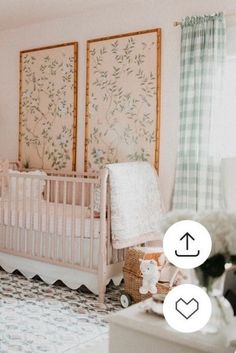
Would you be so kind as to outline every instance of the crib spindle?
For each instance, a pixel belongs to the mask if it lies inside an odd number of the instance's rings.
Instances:
[[[112,259],[112,241],[110,232],[111,230],[111,214],[110,197],[110,189],[108,184],[107,189],[107,234],[108,236],[107,240],[108,244],[107,249],[107,263],[108,265],[111,263]]]
[[[46,213],[45,222],[46,224],[45,229],[46,227],[44,238],[44,244],[45,254],[45,258],[50,258],[50,247],[51,243],[50,230],[50,204],[49,204],[51,189],[50,191],[50,186],[51,182],[49,178],[50,177],[47,177],[46,182]]]
[[[9,238],[9,247],[11,251],[14,247],[14,240],[13,227],[11,227],[15,224],[16,220],[16,203],[15,196],[17,195],[11,194],[11,198],[10,213],[10,225],[11,223]]]
[[[27,212],[29,212],[29,223],[30,221],[29,228],[29,248],[32,256],[36,255],[35,254],[35,240],[36,242],[35,235],[35,221],[36,221],[34,216],[35,214],[35,210],[34,187],[35,181],[34,179],[27,176],[27,184],[29,181],[30,187],[29,186],[30,194],[31,195],[28,195],[28,189],[27,192],[27,201],[29,196],[29,208],[28,205],[27,203]]]
[[[84,251],[84,242],[86,241],[85,236],[85,224],[86,220],[85,209],[85,184],[86,183],[82,182],[82,188],[81,207],[81,212],[80,231],[80,263],[83,268],[84,266],[84,260],[85,256]]]
[[[38,234],[37,232],[35,233],[39,235],[38,236],[36,239],[37,247],[36,246],[37,252],[37,253],[41,258],[42,254],[42,234],[43,230],[42,229],[42,201],[42,184],[43,180],[42,180],[41,176],[39,176],[37,181],[38,187],[37,195],[38,203]]]
[[[94,254],[93,256],[94,234],[94,184],[93,182],[90,186],[90,191],[89,189],[90,195],[90,239],[89,264],[90,269],[94,268],[93,267],[93,260]]]
[[[57,240],[59,235],[58,232],[58,211],[59,193],[59,188],[58,181],[57,179],[54,183],[55,198],[54,207],[54,224],[53,241],[53,259],[56,260],[57,258],[57,250],[58,252],[57,246],[58,244]]]
[[[63,206],[62,223],[62,261],[64,264],[66,257],[66,231],[67,227],[66,218],[66,209],[67,191],[67,184],[66,180],[64,180],[63,185]]]
[[[0,227],[2,235],[1,241],[0,245],[4,248],[5,233],[5,229],[4,214],[5,207],[4,206],[5,191],[4,190],[4,181],[5,177],[2,173],[1,178],[1,188],[0,193],[1,191],[0,206],[1,207],[0,212],[1,225]]]
[[[75,262],[76,242],[75,244],[75,196],[76,184],[74,179],[73,177],[72,186],[72,207],[71,224],[71,237],[70,242],[71,240],[71,256],[70,260],[73,265]]]
[[[26,202],[27,198],[25,197],[26,193],[26,178],[24,178],[22,179],[23,183],[23,189],[22,187],[23,196],[23,212],[22,216],[23,232],[23,248],[25,253],[28,253],[28,240],[27,223],[27,215]]]
[[[12,217],[12,193],[10,188],[9,191],[8,196],[8,200],[7,217],[7,224],[11,226],[9,227],[7,227],[7,233],[6,244],[6,248],[12,249],[11,248],[11,233]]]

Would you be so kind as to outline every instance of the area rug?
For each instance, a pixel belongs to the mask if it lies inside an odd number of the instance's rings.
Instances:
[[[113,286],[109,286],[106,294],[105,304],[101,307],[97,301],[97,297],[93,294],[79,290],[75,291],[64,286],[54,285],[48,285],[41,281],[36,279],[28,280],[20,275],[10,274],[0,271],[0,353],[14,353],[18,352],[23,353],[65,353],[74,348],[83,348],[95,341],[104,338],[108,332],[108,325],[106,319],[108,314],[121,308],[119,302],[120,289]]]

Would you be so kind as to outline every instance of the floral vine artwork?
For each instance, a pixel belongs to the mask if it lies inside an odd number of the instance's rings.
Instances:
[[[148,161],[158,169],[159,149],[160,103],[160,53],[161,29],[156,29],[87,41],[87,83],[86,106],[86,129],[85,152],[85,169],[97,171],[108,163],[143,160]]]
[[[26,168],[35,168],[47,170],[71,171],[76,169],[76,132],[77,110],[77,73],[78,51],[78,44],[74,42],[53,46],[29,50],[21,51],[20,56],[20,118],[19,141],[19,158]]]

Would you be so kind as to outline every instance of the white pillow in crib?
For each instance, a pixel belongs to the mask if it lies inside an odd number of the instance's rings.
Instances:
[[[18,199],[19,201],[23,200],[24,196],[28,199],[38,200],[43,199],[43,195],[44,189],[46,183],[44,178],[27,178],[27,176],[42,176],[44,177],[48,175],[44,172],[39,170],[27,172],[22,172],[14,170],[8,170],[9,180],[8,195],[11,194],[11,199],[16,199],[18,194]],[[17,181],[18,178],[18,183]]]

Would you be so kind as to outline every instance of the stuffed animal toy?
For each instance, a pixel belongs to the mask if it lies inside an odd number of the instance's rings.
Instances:
[[[142,281],[142,285],[138,291],[142,294],[146,294],[149,292],[152,294],[156,294],[157,292],[156,284],[158,283],[160,276],[160,269],[163,267],[158,265],[156,261],[152,259],[150,260],[140,259],[140,270],[142,274],[143,279]]]

